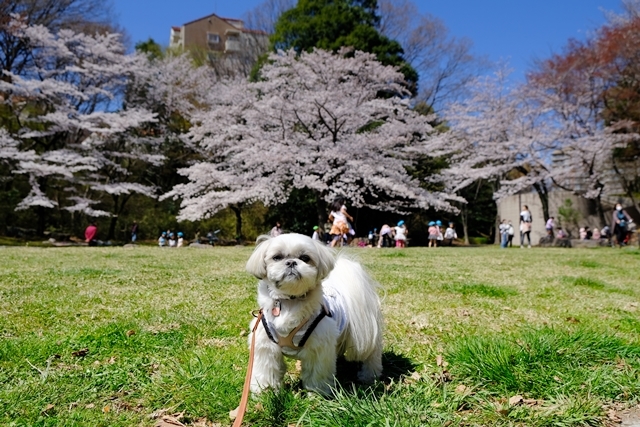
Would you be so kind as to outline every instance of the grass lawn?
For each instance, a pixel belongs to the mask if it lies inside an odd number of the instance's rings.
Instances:
[[[640,251],[636,249],[511,249],[487,248],[456,248],[360,249],[355,251],[374,277],[384,285],[383,306],[386,322],[383,379],[371,388],[352,383],[356,366],[340,363],[341,387],[329,401],[301,390],[295,365],[291,363],[284,390],[266,393],[251,402],[244,424],[258,426],[400,426],[515,425],[538,426],[605,425],[616,420],[614,411],[640,403]],[[0,248],[0,426],[167,426],[172,419],[186,425],[229,425],[229,411],[238,406],[248,358],[246,339],[251,310],[255,308],[255,279],[243,271],[252,248],[166,249],[151,247],[123,248]]]

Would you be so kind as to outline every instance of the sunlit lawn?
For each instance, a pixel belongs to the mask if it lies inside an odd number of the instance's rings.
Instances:
[[[383,309],[386,316],[384,378],[372,388],[352,383],[354,367],[342,362],[339,374],[342,387],[333,399],[323,399],[301,391],[295,366],[291,363],[286,387],[279,394],[268,393],[250,403],[245,425],[366,426],[475,425],[604,425],[610,411],[637,403],[640,396],[640,251],[636,249],[515,249],[483,248],[354,249],[374,277],[384,285]],[[157,425],[167,415],[186,425],[230,425],[229,412],[238,405],[247,362],[246,334],[251,311],[255,306],[255,279],[243,270],[252,248],[166,249],[151,247],[123,248],[12,248],[0,248],[0,425],[105,426]]]

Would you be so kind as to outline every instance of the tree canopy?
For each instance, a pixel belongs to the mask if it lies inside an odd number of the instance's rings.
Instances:
[[[294,49],[299,53],[303,51],[309,52],[316,48],[336,52],[342,47],[352,47],[356,50],[374,54],[382,64],[399,67],[413,93],[417,90],[418,75],[414,68],[404,59],[402,46],[396,41],[385,36],[376,29],[380,19],[377,13],[377,0],[299,0],[296,6],[284,12],[275,25],[275,31],[271,38],[273,48],[280,50]]]

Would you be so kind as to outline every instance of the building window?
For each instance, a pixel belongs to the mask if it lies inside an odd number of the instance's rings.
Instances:
[[[220,38],[219,34],[213,33],[207,33],[207,42],[210,44],[216,44],[220,43]]]

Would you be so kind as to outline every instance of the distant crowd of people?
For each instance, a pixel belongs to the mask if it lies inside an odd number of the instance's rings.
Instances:
[[[312,239],[322,242],[332,247],[351,245],[356,235],[353,225],[354,219],[349,213],[344,198],[338,197],[329,206],[328,218],[324,226],[314,225],[310,231]],[[375,228],[369,231],[366,238],[357,239],[358,246],[379,248],[388,247],[405,248],[409,239],[409,231],[404,220],[399,220],[395,226],[383,224],[379,230]],[[449,223],[449,227],[445,229],[441,220],[428,222],[429,246],[433,247],[447,245],[451,246],[458,237],[453,223]],[[275,237],[283,233],[280,222],[276,222],[275,226],[270,230],[269,235]]]
[[[178,248],[184,246],[184,236],[183,232],[179,232],[175,233],[170,230],[166,230],[168,231],[163,231],[158,239],[158,246],[161,247]]]
[[[616,243],[621,247],[627,245],[631,236],[630,226],[634,221],[625,209],[618,202],[612,215],[611,226],[606,225],[601,229],[595,227],[592,231],[589,226],[584,226],[579,229],[579,240],[597,240],[607,244],[615,245]],[[571,237],[562,227],[555,228],[555,219],[552,215],[545,223],[546,236],[541,239],[541,242],[551,243],[557,240],[560,246],[567,246],[567,244],[562,244],[568,241]],[[531,239],[530,235],[533,218],[527,205],[524,205],[520,214],[520,247],[523,248],[525,244],[531,249]],[[502,219],[499,228],[501,247],[504,248],[512,246],[512,242],[515,231],[512,222],[506,219]],[[615,235],[615,241],[612,239]]]

